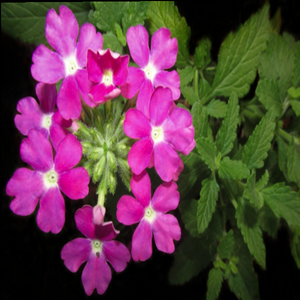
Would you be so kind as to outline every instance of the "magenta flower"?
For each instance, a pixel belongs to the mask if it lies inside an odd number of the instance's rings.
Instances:
[[[125,83],[127,77],[128,69],[129,57],[128,55],[120,56],[120,54],[110,51],[110,48],[105,50],[101,50],[96,53],[89,50],[88,53],[87,68],[89,80],[90,80],[98,84],[93,86],[89,94],[92,100],[97,104],[101,104],[116,97],[120,94],[121,90],[117,86]]]
[[[142,25],[138,25],[135,27],[130,27],[127,32],[127,43],[133,60],[137,63],[140,68],[133,67],[129,67],[128,72],[128,77],[125,85],[121,87],[122,95],[126,98],[130,99],[140,90],[137,100],[136,107],[147,117],[149,117],[149,104],[151,95],[155,87],[161,86],[170,88],[172,92],[172,96],[173,100],[177,100],[180,96],[181,93],[179,88],[180,84],[180,79],[178,73],[174,70],[170,72],[164,70],[173,67],[177,58],[178,46],[176,38],[171,39],[171,33],[169,29],[165,28],[161,28],[154,33],[151,40],[151,52],[149,49],[149,36],[147,31]]]
[[[173,240],[179,240],[181,236],[181,230],[177,220],[173,215],[165,213],[178,207],[179,199],[179,194],[176,183],[172,182],[164,183],[159,186],[154,193],[152,200],[151,197],[151,182],[146,170],[139,175],[133,175],[131,182],[131,188],[135,198],[125,195],[121,197],[117,205],[117,217],[118,221],[126,225],[131,225],[139,222],[132,238],[132,257],[135,261],[139,260],[144,261],[150,258],[152,254],[152,233],[153,233],[156,246],[161,252],[172,253],[174,250],[174,244]]]
[[[95,104],[89,99],[88,94],[92,84],[88,79],[87,72],[85,68],[87,61],[87,50],[91,49],[95,51],[102,48],[103,40],[101,33],[96,33],[94,26],[88,23],[82,25],[78,42],[76,43],[79,30],[79,26],[75,17],[71,10],[65,6],[60,6],[58,16],[54,9],[50,9],[46,17],[45,33],[47,40],[50,45],[56,52],[52,51],[43,45],[37,47],[32,56],[33,64],[31,68],[31,73],[34,79],[41,82],[52,84],[57,82],[63,78],[62,84],[57,99],[57,105],[60,112],[64,119],[77,119],[81,111],[81,103],[80,94],[89,106],[93,107]]]
[[[58,147],[56,155],[53,162],[52,146],[48,139],[38,130],[33,129],[28,133],[28,137],[21,142],[20,153],[22,160],[33,167],[35,171],[25,168],[17,169],[7,184],[6,189],[6,193],[10,196],[15,197],[10,206],[11,210],[18,215],[26,216],[32,213],[35,209],[39,200],[41,201],[37,215],[37,224],[42,231],[56,233],[60,232],[65,222],[65,206],[63,197],[61,191],[73,200],[84,198],[88,193],[89,176],[87,171],[82,167],[73,168],[80,161],[82,154],[82,146],[75,136],[71,134],[66,136],[61,142]]]
[[[63,119],[59,111],[55,111],[55,105],[57,96],[56,87],[57,86],[43,83],[38,83],[36,86],[36,91],[37,97],[40,102],[40,107],[33,97],[27,97],[20,100],[17,105],[17,111],[21,113],[21,115],[17,114],[14,120],[16,126],[23,135],[27,135],[30,130],[35,128],[41,131],[47,138],[50,137],[54,149],[57,150],[58,145],[65,136],[71,132],[66,129],[72,125],[72,121]]]
[[[87,261],[82,273],[82,282],[87,295],[91,295],[94,289],[97,289],[98,294],[103,294],[106,290],[111,280],[111,270],[106,262],[108,261],[117,273],[124,270],[130,259],[130,254],[127,248],[121,243],[117,241],[111,241],[117,236],[118,232],[115,230],[112,222],[107,222],[100,225],[95,225],[93,222],[93,209],[90,205],[85,205],[75,213],[75,220],[77,228],[87,237],[85,238],[77,238],[71,241],[64,246],[61,252],[61,257],[64,261],[66,267],[72,272],[76,272],[83,262]]]
[[[151,167],[154,165],[157,172],[163,181],[167,182],[177,178],[183,167],[181,160],[176,150],[186,155],[195,147],[194,134],[194,128],[192,124],[192,118],[190,113],[186,110],[178,107],[173,103],[171,90],[167,88],[157,87],[151,97],[149,109],[149,119],[140,111],[136,109],[129,109],[126,114],[123,126],[125,134],[133,139],[140,139],[131,148],[128,155],[128,162],[134,174],[140,174],[147,166]]]

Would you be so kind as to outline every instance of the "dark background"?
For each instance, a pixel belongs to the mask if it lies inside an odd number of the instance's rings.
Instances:
[[[1,288],[1,299],[82,299],[89,298],[85,295],[81,280],[82,267],[74,274],[67,270],[60,257],[60,252],[64,244],[80,235],[74,224],[74,212],[83,205],[83,201],[74,201],[66,200],[66,221],[64,229],[57,235],[43,233],[36,225],[36,213],[26,217],[21,217],[13,214],[9,208],[10,199],[5,192],[5,186],[17,168],[27,165],[20,160],[19,149],[23,137],[14,126],[14,117],[16,113],[16,104],[22,97],[31,96],[35,97],[35,82],[30,75],[31,56],[36,46],[22,44],[1,32],[2,85],[1,90],[1,129],[2,133],[1,152]],[[123,273],[113,273],[112,280],[105,295],[99,296],[95,291],[91,298],[112,299],[123,299],[127,298],[144,300],[149,299],[205,299],[206,285],[209,268],[184,285],[180,286],[170,286],[167,279],[168,271],[173,261],[173,255],[168,255],[155,250],[151,259],[143,263],[135,263],[131,261]],[[185,17],[191,28],[192,33],[190,46],[192,54],[199,38],[206,36],[212,39],[212,59],[217,60],[218,51],[222,42],[230,31],[235,29],[244,22],[263,5],[264,1],[247,1],[198,1],[199,5],[188,1],[176,1],[180,14]],[[289,238],[286,228],[282,227],[279,231],[276,240],[264,235],[267,253],[267,270],[263,271],[255,264],[255,269],[258,275],[261,299],[300,299],[300,273],[290,253]],[[293,34],[297,41],[300,37],[300,16],[299,1],[295,0],[270,1],[272,17],[279,6],[281,7],[282,19],[282,30]],[[227,284],[223,283],[220,299],[236,299],[234,295],[230,292]]]

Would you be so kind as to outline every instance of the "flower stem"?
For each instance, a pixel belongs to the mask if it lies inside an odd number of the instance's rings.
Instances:
[[[106,101],[104,104],[104,108],[106,120],[112,119],[112,100],[108,100],[110,101]]]

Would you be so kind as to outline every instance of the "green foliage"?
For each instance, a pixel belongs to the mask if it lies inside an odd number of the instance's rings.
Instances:
[[[198,97],[196,92],[195,91],[193,87],[187,86],[182,86],[181,89],[181,91],[184,97],[189,104],[192,105],[196,102],[198,101]]]
[[[207,109],[207,114],[213,117],[218,118],[224,118],[226,114],[227,106],[225,102],[218,100],[213,99],[206,107]]]
[[[194,70],[191,66],[187,66],[183,69],[177,69],[178,72],[180,77],[180,83],[181,87],[188,85],[193,79],[194,77]]]
[[[112,50],[114,52],[118,52],[119,54],[122,50],[122,45],[119,40],[117,36],[112,32],[108,32],[103,34],[103,49],[107,49],[108,48]]]
[[[195,139],[202,137],[207,138],[208,136],[208,126],[209,128],[208,121],[207,110],[204,106],[203,108],[200,103],[195,103],[192,108],[191,112],[193,119],[193,125],[195,129]]]
[[[165,27],[170,29],[171,33],[171,38],[176,37],[178,42],[178,51],[176,65],[178,67],[184,67],[188,64],[190,64],[189,53],[189,41],[191,32],[190,28],[187,24],[185,18],[180,16],[178,9],[175,5],[173,1],[151,1],[147,14],[150,21],[150,33],[152,34],[161,27]]]
[[[230,158],[228,157],[224,157],[220,164],[220,166],[218,170],[219,176],[224,179],[241,179],[249,177],[249,171],[246,165],[245,165],[240,161],[234,160],[230,160]]]
[[[287,155],[287,169],[289,180],[295,182],[300,188],[300,145],[295,143],[293,139],[289,145]]]
[[[223,280],[223,272],[220,270],[222,269],[212,268],[209,273],[208,278],[208,283],[207,281],[208,288],[206,298],[208,300],[214,300],[218,298],[221,288]]]
[[[197,213],[198,201],[193,199],[189,200],[181,201],[179,205],[179,209],[181,213],[181,218],[187,231],[188,231],[191,236],[196,237],[199,235],[197,227]]]
[[[263,231],[267,232],[272,238],[275,238],[276,237],[279,226],[279,220],[274,214],[270,208],[266,203],[259,212],[259,213],[258,217],[259,225]]]
[[[292,80],[293,84],[294,87],[298,87],[300,84],[300,42],[298,40],[297,44],[297,47],[294,60],[294,64]]]
[[[200,69],[201,69],[210,63],[211,59],[210,53],[211,45],[211,41],[207,38],[203,38],[198,44],[195,51],[194,58],[195,65]]]
[[[214,143],[209,140],[208,138],[201,137],[196,140],[196,146],[199,153],[204,162],[205,162],[212,171],[214,171],[215,167],[215,159],[217,152],[217,148]]]
[[[80,26],[88,20],[88,15],[90,8],[90,4],[81,2],[29,2],[27,3],[1,3],[1,29],[8,34],[15,38],[20,40],[25,43],[40,44],[47,44],[47,41],[45,37],[45,21],[48,10],[52,8],[59,12],[59,6],[64,5],[71,9],[75,16]]]
[[[218,246],[217,250],[220,258],[223,259],[228,259],[231,257],[232,251],[233,253],[235,243],[234,234],[232,230],[230,230],[221,240],[219,245]]]

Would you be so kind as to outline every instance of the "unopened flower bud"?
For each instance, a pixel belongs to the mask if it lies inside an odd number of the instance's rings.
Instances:
[[[100,205],[95,205],[97,206],[93,207],[93,223],[96,225],[102,225],[104,220],[104,216],[106,211],[105,207],[104,207]]]

